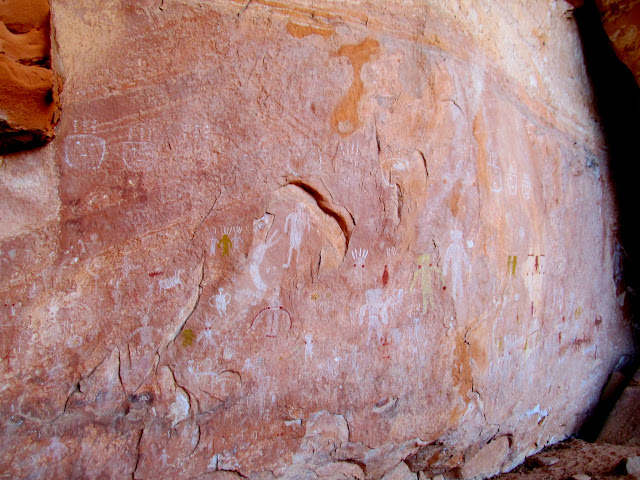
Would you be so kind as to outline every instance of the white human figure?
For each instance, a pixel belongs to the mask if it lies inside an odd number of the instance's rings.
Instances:
[[[161,461],[163,467],[167,467],[169,466],[167,460],[168,462],[169,457],[166,451],[166,449],[163,449],[161,454],[159,457],[159,458]]]
[[[238,249],[243,242],[242,239],[241,235],[242,231],[242,226],[236,226],[232,228],[233,236],[231,240],[235,248]]]
[[[305,360],[313,358],[313,337],[310,333],[305,336]]]
[[[363,281],[365,265],[365,262],[369,252],[365,249],[360,249],[356,250],[353,249],[351,253],[354,261],[353,266],[356,271],[356,276],[360,283],[364,282]]]
[[[451,230],[451,243],[447,249],[444,260],[443,273],[446,278],[449,268],[451,268],[452,294],[454,300],[458,300],[463,294],[463,287],[462,270],[463,264],[466,265],[467,271],[471,269],[470,261],[464,247],[462,239],[462,232],[459,230]]]
[[[389,320],[389,309],[396,309],[401,302],[404,294],[403,290],[398,290],[395,295],[383,301],[383,290],[379,288],[366,290],[366,303],[360,308],[359,315],[359,323],[361,326],[364,322],[365,314],[368,313],[369,329],[369,334],[367,344],[369,346],[373,330],[375,332],[378,340],[383,339],[382,331],[383,325],[387,325]]]
[[[257,246],[252,255],[249,269],[250,275],[257,289],[262,292],[266,291],[267,287],[261,277],[260,268],[267,250],[276,243],[276,237],[279,230],[275,229],[272,234],[268,236],[265,242]]]
[[[222,318],[226,315],[226,311],[227,307],[231,300],[231,296],[230,293],[224,291],[224,288],[220,287],[219,289],[219,293],[210,299],[209,298],[209,302],[213,307],[212,299],[215,298],[215,306],[218,312],[220,317]]]
[[[139,333],[140,336],[141,346],[146,346],[151,344],[153,340],[153,327],[149,327],[149,321],[150,319],[148,315],[144,315],[142,318],[142,326],[137,329],[133,332],[133,336]]]
[[[297,206],[296,211],[289,214],[285,221],[285,233],[289,233],[290,237],[290,244],[287,263],[283,264],[283,268],[288,268],[291,263],[292,256],[294,249],[296,252],[296,258],[299,259],[299,253],[304,233],[310,229],[310,217],[306,212],[303,205],[299,203]]]
[[[208,344],[213,345],[214,343],[213,337],[214,333],[213,326],[213,322],[211,318],[207,318],[204,323],[205,325],[204,329],[203,329],[201,334],[201,338],[198,339],[199,342],[201,339],[207,342]]]

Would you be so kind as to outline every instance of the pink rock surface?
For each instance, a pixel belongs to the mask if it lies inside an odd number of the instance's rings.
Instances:
[[[6,157],[0,180],[0,194],[7,207],[0,219],[1,368],[2,381],[0,470],[11,476],[37,478],[310,478],[393,478],[423,469],[431,475],[464,472],[465,461],[475,459],[473,477],[517,465],[529,454],[576,431],[620,355],[632,352],[629,331],[616,305],[614,211],[602,135],[595,119],[576,30],[560,3],[448,2],[392,4],[388,3],[165,1],[79,3],[55,0],[51,11],[67,82],[62,99],[65,114],[54,141],[39,152]]]

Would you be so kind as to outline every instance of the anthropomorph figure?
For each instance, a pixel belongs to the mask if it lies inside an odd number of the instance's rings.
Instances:
[[[222,249],[222,256],[229,256],[230,252],[233,247],[233,243],[229,236],[232,231],[226,228],[223,230],[223,234],[221,238],[217,243],[218,247]]]
[[[250,329],[259,329],[263,332],[265,337],[272,338],[276,338],[281,332],[290,330],[292,326],[292,320],[291,315],[287,309],[280,303],[280,289],[276,288],[270,299],[269,305],[258,312],[252,321]]]
[[[365,249],[354,249],[351,253],[354,261],[353,266],[356,272],[356,277],[359,283],[363,283],[364,278],[365,262],[369,252]]]
[[[443,273],[446,278],[449,269],[451,269],[452,297],[457,301],[463,294],[463,264],[466,265],[466,270],[470,270],[471,266],[469,258],[462,241],[462,232],[459,230],[451,230],[451,243],[447,249],[444,261]]]
[[[289,214],[285,221],[285,233],[289,233],[290,244],[287,262],[283,266],[283,268],[287,268],[290,266],[294,249],[296,252],[296,259],[299,260],[300,249],[304,233],[310,229],[310,218],[304,208],[303,204],[299,203],[297,206],[296,211]]]
[[[422,293],[422,313],[426,315],[427,309],[427,303],[434,307],[433,303],[432,290],[431,256],[427,254],[418,255],[418,265],[417,269],[414,273],[412,281],[410,285],[410,292],[414,292],[415,288],[419,283]]]
[[[404,294],[403,290],[397,290],[393,296],[383,299],[383,290],[379,288],[374,289],[370,289],[366,291],[366,303],[359,309],[359,325],[363,325],[366,314],[369,322],[369,333],[367,343],[368,346],[374,331],[379,342],[384,337],[382,331],[383,325],[387,325],[389,321],[389,310],[398,310],[401,305],[402,299]]]
[[[150,319],[148,315],[144,315],[141,320],[142,326],[136,329],[133,333],[133,335],[139,334],[140,342],[140,347],[151,346],[153,340],[153,336],[154,328],[149,325]]]
[[[215,306],[218,312],[220,317],[222,318],[226,315],[226,311],[227,307],[231,300],[231,296],[230,293],[224,291],[224,288],[220,287],[219,292],[215,297]],[[208,302],[213,305],[211,298]]]

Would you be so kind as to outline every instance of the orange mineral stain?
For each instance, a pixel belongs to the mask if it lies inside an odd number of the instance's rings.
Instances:
[[[286,27],[288,33],[292,36],[296,38],[302,38],[311,35],[316,34],[321,36],[325,38],[330,37],[334,33],[334,29],[330,27],[324,27],[308,25],[302,25],[297,23],[289,22]]]
[[[337,56],[344,56],[348,58],[353,68],[353,80],[349,89],[344,97],[332,113],[330,120],[332,128],[343,137],[350,135],[360,127],[361,123],[358,113],[358,104],[364,92],[364,84],[361,78],[361,70],[364,64],[370,61],[380,51],[380,45],[378,41],[370,37],[358,44],[343,45],[334,55]]]

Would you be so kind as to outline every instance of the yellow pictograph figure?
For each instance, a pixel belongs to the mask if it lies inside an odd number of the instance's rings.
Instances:
[[[229,236],[230,232],[226,229],[224,229],[223,234],[219,241],[218,241],[217,245],[222,251],[222,256],[229,256],[233,245],[232,241]]]
[[[413,293],[419,282],[422,293],[422,312],[424,315],[427,311],[427,303],[434,309],[432,294],[432,289],[431,256],[427,254],[422,254],[417,257],[418,267],[414,273],[412,281],[410,285],[410,292]]]
[[[516,272],[517,264],[517,257],[518,256],[514,255],[508,257],[508,262],[507,275],[510,276],[515,276]]]

